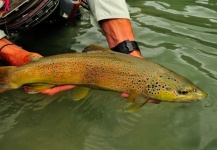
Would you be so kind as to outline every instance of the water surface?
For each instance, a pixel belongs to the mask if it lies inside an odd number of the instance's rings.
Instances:
[[[131,114],[125,113],[121,109],[124,99],[120,98],[119,93],[109,92],[94,90],[84,99],[80,101],[72,101],[70,95],[71,90],[63,92],[51,97],[49,96],[37,94],[33,95],[28,95],[20,89],[0,94],[0,149],[5,150],[19,150],[23,149],[40,150],[99,150],[103,149],[114,150],[142,150],[146,149],[157,150],[217,150],[217,95],[216,91],[217,83],[217,71],[216,67],[217,61],[217,0],[190,0],[186,1],[180,0],[157,0],[153,1],[131,0],[127,0],[132,20],[135,36],[140,46],[143,56],[167,67],[181,74],[205,90],[209,96],[203,101],[191,103],[161,103],[157,105],[148,103],[139,111]],[[77,26],[73,27],[59,25],[53,26],[41,26],[18,36],[15,42],[20,45],[25,49],[38,52],[45,56],[50,55],[74,51],[75,50],[80,52],[87,45],[94,43],[106,46],[108,45],[103,34],[95,28],[91,26],[87,12],[84,12],[81,21],[78,21]]]

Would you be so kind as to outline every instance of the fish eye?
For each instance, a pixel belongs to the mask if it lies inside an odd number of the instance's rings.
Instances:
[[[178,90],[177,92],[182,95],[184,95],[188,94],[188,91],[184,90],[180,89],[182,90]]]

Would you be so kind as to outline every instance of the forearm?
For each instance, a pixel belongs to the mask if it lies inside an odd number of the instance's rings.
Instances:
[[[92,17],[96,17],[94,19],[98,22],[104,33],[106,37],[108,44],[111,49],[115,47],[119,44],[124,41],[133,41],[134,43],[135,39],[131,25],[129,13],[125,0],[118,0],[120,1],[112,0],[106,0],[108,1],[102,0],[90,0],[92,1],[88,1],[92,15]],[[134,49],[129,52],[124,52],[125,53],[129,53],[132,55],[141,57],[141,53],[140,52],[138,46]],[[120,50],[119,52],[123,52],[123,51]]]
[[[103,20],[99,21],[101,27],[104,32],[108,42],[110,48],[112,48],[114,47],[125,40],[135,41],[134,35],[132,30],[130,20],[128,19],[106,19],[108,20]]]

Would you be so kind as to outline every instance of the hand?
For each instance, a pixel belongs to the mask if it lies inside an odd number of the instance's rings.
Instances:
[[[144,57],[142,56],[140,51],[136,50],[135,50],[131,52],[130,55],[142,58]]]
[[[75,85],[61,85],[63,86],[59,86],[48,89],[41,92],[42,94],[51,95],[49,96],[54,95],[58,93],[63,91],[72,89],[76,87]]]

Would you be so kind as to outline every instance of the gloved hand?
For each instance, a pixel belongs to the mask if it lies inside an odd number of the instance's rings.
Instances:
[[[40,59],[41,55],[37,53],[29,52],[14,44],[5,38],[1,38],[3,39],[0,39],[0,58],[8,64],[14,66],[20,66],[25,64],[31,61],[33,61],[39,59]],[[59,86],[49,89],[45,90],[41,92],[42,94],[53,95],[62,91],[71,89],[75,87],[74,85],[62,85],[64,86]],[[24,88],[24,91],[28,92],[28,88]]]
[[[75,85],[61,85],[63,86],[58,86],[45,90],[40,93],[44,94],[49,95],[54,95],[63,91],[72,89],[76,87]]]
[[[20,47],[14,44],[5,38],[1,38],[3,39],[0,39],[0,58],[8,64],[14,66],[20,66],[25,64],[33,60],[38,59],[43,56],[40,56],[42,55],[36,53],[30,52],[24,50]]]

